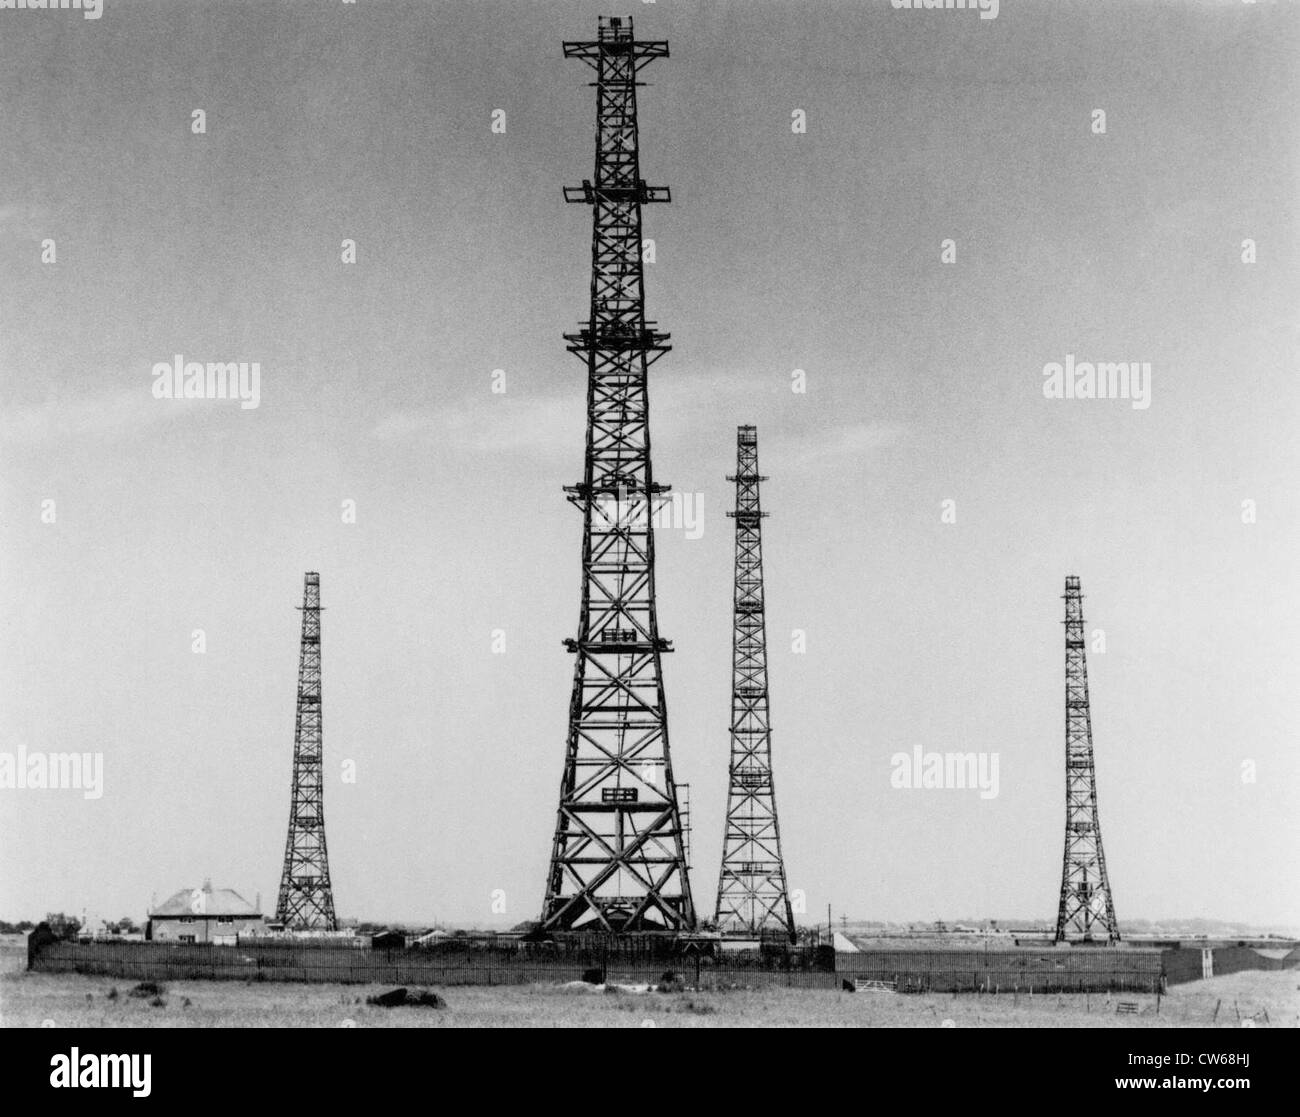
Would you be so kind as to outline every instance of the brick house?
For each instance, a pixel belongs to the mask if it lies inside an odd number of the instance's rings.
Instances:
[[[265,921],[256,904],[251,904],[236,892],[229,889],[213,889],[209,880],[200,888],[182,889],[150,913],[145,938],[153,941],[214,943],[218,945],[234,945],[239,934],[260,934],[265,932]]]

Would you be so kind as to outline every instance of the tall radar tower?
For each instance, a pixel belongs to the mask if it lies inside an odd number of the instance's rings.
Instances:
[[[290,819],[276,913],[277,920],[292,929],[337,930],[328,863],[323,810],[323,759],[319,573],[305,573],[298,686]]]
[[[1120,938],[1106,867],[1099,822],[1087,674],[1081,587],[1079,576],[1067,576],[1065,585],[1066,687],[1066,733],[1065,737],[1066,809],[1063,872],[1055,942],[1069,940],[1118,942]]]
[[[780,930],[794,942],[795,928],[782,855],[771,764],[771,729],[767,670],[761,528],[760,483],[767,478],[758,475],[757,432],[753,426],[739,426],[737,434],[737,470],[729,479],[736,484],[735,510],[727,514],[735,520],[735,575],[733,605],[733,676],[730,737],[729,791],[716,913],[718,929],[753,935]]]
[[[596,40],[564,43],[564,55],[588,63],[596,75],[596,152],[593,178],[564,191],[566,200],[593,207],[592,266],[589,321],[565,340],[587,369],[587,427],[584,479],[565,490],[583,515],[581,606],[577,634],[564,644],[576,656],[563,775],[541,921],[541,931],[683,931],[695,926],[677,791],[671,763],[661,658],[672,646],[659,633],[656,614],[652,514],[656,499],[668,490],[652,478],[647,390],[648,367],[668,350],[668,337],[644,317],[641,205],[670,200],[667,187],[649,187],[640,177],[636,97],[637,75],[649,62],[669,56],[667,42],[636,41],[631,19],[600,18]]]

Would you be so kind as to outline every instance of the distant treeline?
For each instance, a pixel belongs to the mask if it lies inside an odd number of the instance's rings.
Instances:
[[[80,919],[61,912],[47,914],[42,922],[48,925],[52,933],[61,939],[73,940],[77,938],[82,926]],[[124,917],[114,923],[105,923],[104,927],[111,933],[126,934],[137,934],[142,928],[129,917]],[[37,924],[25,919],[14,924],[0,919],[0,934],[26,934],[34,930]]]
[[[21,921],[17,923],[10,923],[6,921],[0,920],[0,934],[25,934],[34,929],[35,924],[30,921]]]

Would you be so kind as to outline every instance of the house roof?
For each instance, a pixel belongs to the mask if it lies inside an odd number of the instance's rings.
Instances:
[[[856,953],[860,952],[859,947],[846,936],[840,932],[836,931],[833,935],[833,944],[834,948],[837,953]]]
[[[151,917],[160,916],[178,916],[182,917],[205,916],[225,916],[258,917],[261,913],[238,893],[229,889],[214,889],[206,881],[202,888],[186,888],[177,892],[150,913]]]

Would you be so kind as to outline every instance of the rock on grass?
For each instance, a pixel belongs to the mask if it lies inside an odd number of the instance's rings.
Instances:
[[[413,1007],[446,1008],[446,1002],[437,994],[427,990],[411,990],[401,987],[390,991],[367,998],[367,1004],[382,1007]]]

